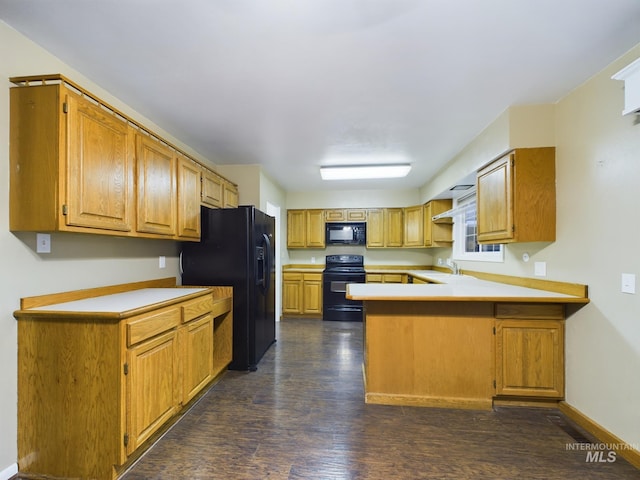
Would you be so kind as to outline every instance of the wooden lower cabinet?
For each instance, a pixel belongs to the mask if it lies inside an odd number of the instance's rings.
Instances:
[[[408,277],[406,274],[384,273],[386,274],[378,273],[367,273],[366,276],[366,283],[407,283]]]
[[[128,352],[127,388],[129,392],[127,408],[128,412],[128,423],[126,445],[128,455],[134,451],[176,413],[179,405],[178,365],[180,361],[177,331],[171,330],[131,348]]]
[[[54,309],[59,300],[39,305],[50,305],[47,312],[34,311],[29,299],[15,315],[18,320],[18,471],[26,475],[68,478],[114,479],[120,475],[203,388],[224,371],[232,360],[232,292],[230,287],[220,287],[185,289],[163,288],[163,292],[138,287],[116,293],[150,295],[155,303],[136,307],[128,311],[109,312],[86,310],[81,313]],[[105,293],[89,294],[66,291],[64,299],[89,301],[96,296],[115,294],[105,286]],[[156,294],[164,295],[165,291],[174,296],[167,300],[157,300]],[[116,297],[113,302],[129,301]]]
[[[283,272],[283,315],[302,316],[313,316],[317,317],[322,315],[322,273]]]
[[[496,319],[496,395],[503,396],[537,397],[555,399],[564,399],[564,314],[562,305],[538,305],[532,304],[510,305],[498,304]]]

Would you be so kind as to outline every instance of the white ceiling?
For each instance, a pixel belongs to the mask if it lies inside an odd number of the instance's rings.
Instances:
[[[0,0],[0,18],[201,154],[219,164],[262,164],[266,173],[287,190],[297,191],[341,188],[419,188],[476,135],[510,105],[555,102],[640,41],[640,0],[126,0]],[[329,163],[327,155],[369,156],[399,153],[409,157],[414,169],[407,179],[341,183],[320,181],[318,166]]]

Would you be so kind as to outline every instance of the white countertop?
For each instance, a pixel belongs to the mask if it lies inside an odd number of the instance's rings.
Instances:
[[[107,313],[120,314],[132,310],[143,308],[147,306],[172,300],[207,290],[205,288],[145,288],[125,292],[88,298],[79,300],[43,306],[29,309],[33,311],[62,312],[78,312]]]
[[[483,280],[467,275],[453,275],[437,271],[421,270],[403,272],[412,276],[438,283],[416,284],[378,283],[347,284],[347,297],[356,300],[386,300],[409,301],[512,301],[535,302],[572,303],[585,303],[585,298],[559,293]]]

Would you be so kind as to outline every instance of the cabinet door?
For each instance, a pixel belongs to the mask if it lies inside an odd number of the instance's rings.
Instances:
[[[325,210],[325,220],[329,222],[340,222],[345,220],[346,219],[345,215],[345,211],[342,209],[332,209],[328,210]]]
[[[178,391],[179,393],[178,374],[179,350],[177,343],[177,335],[175,329],[137,345],[128,351],[128,359],[129,371],[127,376],[128,380],[128,423],[129,441],[126,452],[131,453],[146,440],[166,421],[176,413],[179,404]]]
[[[367,212],[367,248],[384,247],[384,209],[369,209]]]
[[[418,205],[416,206],[408,207],[404,209],[404,246],[411,247],[420,247],[424,246],[424,214],[422,205]]]
[[[159,142],[144,135],[138,135],[136,149],[137,158],[138,194],[137,204],[138,208],[137,229],[140,232],[169,235],[174,236],[176,231],[176,155],[172,150]]]
[[[325,229],[324,210],[308,210],[306,217],[306,247],[325,248]]]
[[[121,119],[75,94],[69,93],[67,97],[68,111],[67,115],[68,127],[67,194],[66,200],[67,208],[66,221],[67,225],[122,231],[132,230],[131,202],[133,195],[133,179],[131,143],[127,124]]]
[[[403,221],[403,208],[387,208],[385,211],[385,247],[403,247],[403,232],[404,228]]]
[[[349,221],[365,222],[367,218],[367,210],[363,209],[347,209],[346,212],[346,220]]]
[[[238,208],[238,190],[236,186],[228,182],[223,181],[223,208]]]
[[[193,321],[181,328],[183,347],[183,404],[188,402],[212,379],[214,352],[213,353],[214,342],[213,335],[214,331],[212,314],[208,314],[201,318]]]
[[[201,192],[201,173],[200,168],[197,164],[180,155],[177,162],[177,214],[178,236],[186,238],[196,239],[200,239],[200,214]]]
[[[287,210],[287,248],[304,248],[306,245],[306,210]]]
[[[302,278],[302,274],[297,273],[293,274],[289,273],[285,273],[283,276],[283,295],[282,306],[284,314],[301,314],[303,309],[302,302],[303,297]]]
[[[513,181],[512,172],[513,154],[508,154],[478,172],[477,179],[477,225],[478,229],[477,236],[479,242],[509,240],[513,238],[514,227],[513,212]]]
[[[202,204],[216,208],[221,208],[223,204],[223,179],[214,173],[204,169],[202,173]]]
[[[559,398],[564,398],[564,341],[563,330],[564,322],[557,320],[498,320],[496,330],[496,394],[501,395],[506,395]]]
[[[312,274],[303,274],[303,313],[308,314],[322,314],[322,274]]]

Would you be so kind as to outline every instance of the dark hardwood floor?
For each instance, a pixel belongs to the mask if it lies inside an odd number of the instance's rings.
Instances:
[[[640,472],[618,456],[614,462],[586,462],[586,450],[567,450],[568,446],[594,440],[554,409],[497,408],[493,411],[475,411],[369,405],[363,402],[362,371],[362,324],[310,320],[286,319],[279,323],[277,341],[261,361],[257,372],[249,373],[230,371],[123,476],[121,480],[162,479],[440,479],[639,479]]]

